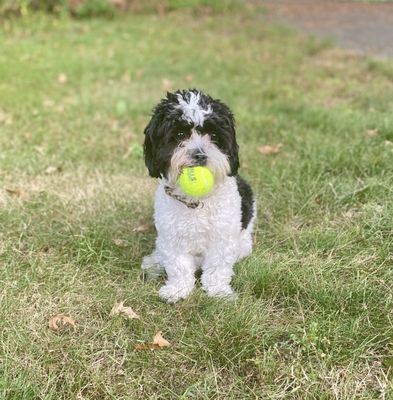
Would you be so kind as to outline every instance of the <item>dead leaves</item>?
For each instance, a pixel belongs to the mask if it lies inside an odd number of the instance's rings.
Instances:
[[[23,189],[17,188],[6,188],[8,187],[4,188],[7,193],[11,196],[23,199],[24,198],[26,197],[26,193]]]
[[[264,145],[260,146],[257,148],[258,152],[259,152],[264,155],[274,155],[279,154],[283,145],[281,143],[277,145]]]
[[[150,223],[146,223],[138,226],[133,229],[133,232],[140,233],[147,233],[151,231],[153,227],[154,226]]]
[[[70,317],[63,314],[57,314],[49,319],[48,326],[50,330],[56,333],[65,333],[71,329],[75,333],[77,329],[76,323],[74,319]],[[162,335],[162,331],[158,331],[154,336],[152,342],[144,343],[139,343],[134,346],[134,351],[140,351],[162,349],[166,348],[171,347],[171,343],[166,339]],[[133,320],[135,319],[140,320],[140,316],[130,307],[124,305],[124,301],[120,301],[115,303],[112,308],[110,313],[111,317],[119,315],[127,319]]]
[[[171,343],[162,336],[162,331],[160,331],[155,334],[151,343],[140,343],[135,345],[134,350],[136,351],[153,350],[165,348],[170,347]],[[110,315],[113,316],[120,315],[127,319],[136,319],[140,320],[140,316],[130,307],[124,305],[124,300],[118,303],[116,302],[112,308]]]
[[[161,331],[160,331],[156,333],[156,334],[153,338],[153,342],[151,343],[143,343],[135,345],[134,350],[137,351],[152,350],[166,348],[171,346],[171,343],[164,338]]]
[[[49,319],[48,325],[51,330],[59,333],[64,331],[70,328],[72,328],[75,333],[76,331],[76,325],[75,320],[70,317],[66,316],[62,314],[58,314]]]
[[[122,301],[118,303],[115,303],[111,311],[110,315],[114,316],[115,315],[120,315],[125,317],[128,319],[140,319],[139,315],[135,313],[131,307],[124,306],[124,301]]]
[[[49,166],[44,170],[44,174],[49,175],[56,173],[61,173],[62,171],[62,167],[60,166]]]

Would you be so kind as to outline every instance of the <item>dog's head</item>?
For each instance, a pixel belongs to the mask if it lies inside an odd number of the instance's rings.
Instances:
[[[154,108],[152,117],[145,130],[144,154],[145,160],[150,176],[155,177],[162,177],[168,180],[170,184],[174,185],[183,167],[199,165],[206,166],[212,171],[217,181],[227,176],[236,175],[239,166],[238,147],[236,140],[234,118],[232,113],[226,105],[195,89],[171,92]]]

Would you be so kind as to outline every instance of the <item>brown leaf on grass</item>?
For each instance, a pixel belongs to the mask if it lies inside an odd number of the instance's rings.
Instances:
[[[73,327],[72,328],[75,333],[76,329],[76,325],[75,320],[70,317],[66,316],[62,314],[56,314],[58,315],[54,316],[49,320],[48,325],[51,330],[56,331],[69,327]]]
[[[138,226],[133,229],[133,232],[142,233],[146,233],[151,231],[153,226],[149,223],[145,223]]]
[[[56,173],[60,173],[62,171],[62,167],[58,166],[57,167],[53,166],[50,166],[46,168],[44,172],[47,176],[48,175]]]
[[[153,343],[144,343],[135,345],[134,349],[135,351],[152,350],[165,348],[171,346],[171,343],[164,338],[161,331],[157,332],[153,339]]]
[[[113,239],[113,242],[116,246],[121,247],[127,247],[129,245],[127,241],[122,239]]]
[[[155,344],[159,346],[160,347],[170,347],[171,345],[171,343],[165,339],[162,335],[162,331],[158,331],[160,332],[157,332],[153,339],[153,344]]]
[[[7,193],[12,196],[19,197],[17,198],[21,198],[25,197],[26,194],[24,190],[23,189],[15,188],[16,189],[10,188],[4,188]]]
[[[124,306],[124,301],[122,301],[118,303],[115,303],[112,309],[110,314],[113,316],[114,315],[121,315],[129,319],[140,319],[139,315],[135,313],[131,307],[128,307]]]
[[[57,78],[58,83],[62,84],[66,84],[68,80],[68,78],[66,74],[62,73],[60,73]]]
[[[263,145],[258,147],[257,149],[261,154],[266,155],[273,155],[278,154],[281,150],[282,144],[271,146],[273,145]]]
[[[193,76],[192,74],[188,74],[185,76],[185,80],[188,82],[191,82],[193,80]]]
[[[161,88],[162,90],[167,91],[171,91],[173,87],[173,82],[171,80],[167,79],[164,78],[162,81]]]
[[[379,130],[377,129],[369,129],[368,131],[367,129],[366,136],[371,138],[373,137],[377,137],[379,134]]]

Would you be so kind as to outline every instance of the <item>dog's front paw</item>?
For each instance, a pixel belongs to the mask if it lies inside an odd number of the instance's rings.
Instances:
[[[203,285],[202,287],[203,289],[209,297],[218,297],[232,299],[236,299],[238,296],[236,292],[234,292],[230,285]]]
[[[191,292],[193,288],[193,286],[179,286],[181,287],[171,284],[167,284],[163,286],[160,288],[159,293],[160,298],[164,300],[169,303],[175,303],[180,300],[186,298]]]

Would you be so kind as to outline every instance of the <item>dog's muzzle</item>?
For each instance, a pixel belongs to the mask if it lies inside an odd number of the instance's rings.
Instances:
[[[193,163],[193,165],[204,166],[206,165],[207,161],[207,155],[202,151],[198,149],[193,152],[191,156]]]

